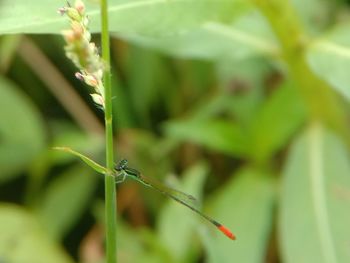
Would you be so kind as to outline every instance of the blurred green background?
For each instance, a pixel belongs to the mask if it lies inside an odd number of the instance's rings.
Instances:
[[[205,213],[228,226],[238,236],[236,241],[229,240],[192,211],[135,182],[126,181],[118,186],[118,262],[218,262],[319,263],[350,262],[350,110],[350,5],[346,0],[250,0],[109,0],[110,14],[113,96],[116,161],[127,157],[131,166],[156,179],[197,197]],[[0,263],[65,263],[72,262],[93,263],[104,262],[104,199],[103,178],[73,156],[52,151],[51,146],[69,146],[104,165],[103,112],[96,108],[89,95],[90,89],[73,76],[77,69],[65,56],[60,30],[68,27],[67,19],[55,13],[58,8],[65,5],[65,1],[47,1],[1,0],[0,8]],[[97,1],[86,1],[94,41],[99,45],[99,9]]]

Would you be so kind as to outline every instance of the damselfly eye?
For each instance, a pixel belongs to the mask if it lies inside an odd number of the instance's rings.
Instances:
[[[127,166],[128,161],[126,159],[122,159],[115,167],[116,172],[117,171],[121,171],[124,170]]]

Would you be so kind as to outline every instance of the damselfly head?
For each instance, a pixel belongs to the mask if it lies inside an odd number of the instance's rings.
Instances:
[[[125,159],[123,159],[120,161],[119,162],[115,167],[115,170],[119,172],[125,169],[126,168],[127,168],[128,161]]]

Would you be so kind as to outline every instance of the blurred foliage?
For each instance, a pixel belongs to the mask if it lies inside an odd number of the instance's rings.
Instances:
[[[117,158],[129,158],[129,164],[145,174],[198,197],[206,213],[231,228],[238,238],[231,242],[191,211],[141,185],[126,181],[118,186],[118,262],[245,262],[319,262],[350,262],[350,232],[349,223],[350,191],[349,121],[350,75],[350,10],[348,1],[314,0],[250,0],[217,1],[213,0],[110,0],[110,17],[115,129]],[[68,146],[103,164],[104,149],[102,112],[93,105],[86,87],[74,77],[75,67],[65,58],[60,30],[67,26],[66,20],[55,13],[65,1],[46,1],[2,0],[0,7],[0,262],[10,263],[71,262],[96,263],[104,261],[103,224],[104,220],[102,176],[97,174],[73,156],[52,151],[51,146]],[[99,33],[99,6],[92,0],[86,2],[92,32]],[[99,42],[97,33],[92,39]]]

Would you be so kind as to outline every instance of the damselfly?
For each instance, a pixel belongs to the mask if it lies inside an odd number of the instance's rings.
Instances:
[[[196,200],[193,196],[174,189],[166,186],[158,182],[145,177],[138,171],[134,169],[127,166],[127,160],[123,159],[115,166],[115,170],[120,174],[116,175],[122,179],[118,181],[123,181],[125,178],[127,176],[145,185],[158,191],[164,195],[187,207],[198,214],[212,224],[224,234],[231,239],[234,240],[236,239],[235,235],[227,228],[215,220],[199,211],[196,207]]]

